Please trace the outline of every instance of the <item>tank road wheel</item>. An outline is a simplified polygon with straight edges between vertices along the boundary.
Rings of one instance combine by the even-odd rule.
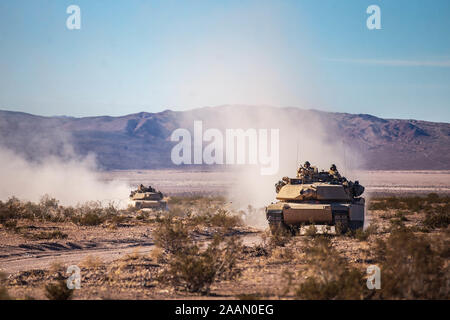
[[[335,229],[337,234],[343,234],[347,232],[349,225],[349,215],[347,211],[335,211],[337,212],[333,212],[333,214]]]
[[[276,233],[289,231],[289,230],[288,226],[284,223],[283,218],[283,214],[281,210],[268,210],[266,214],[266,217],[268,221],[270,230],[272,234],[276,234]]]

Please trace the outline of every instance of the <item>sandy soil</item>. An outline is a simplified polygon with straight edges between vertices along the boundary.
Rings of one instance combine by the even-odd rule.
[[[82,267],[82,288],[75,291],[74,299],[234,299],[244,297],[260,297],[272,299],[283,299],[296,298],[287,284],[286,272],[295,272],[309,268],[305,257],[304,246],[309,237],[300,235],[293,238],[288,246],[275,250],[270,254],[258,251],[258,245],[264,245],[266,239],[263,232],[242,228],[237,234],[243,242],[245,251],[237,265],[242,271],[241,276],[234,281],[220,281],[212,285],[210,294],[206,296],[175,289],[156,280],[161,267],[160,263],[152,256],[151,251],[155,248],[151,238],[152,226],[139,225],[129,226],[121,226],[115,230],[103,227],[90,227],[82,228],[58,224],[43,223],[39,228],[58,228],[69,234],[68,240],[38,241],[25,241],[19,236],[9,233],[1,232],[0,237],[5,240],[0,248],[0,266],[8,273],[7,288],[12,296],[22,298],[32,297],[36,299],[45,299],[44,286],[54,280],[57,274],[54,270],[60,270],[64,273],[68,266],[74,264]],[[370,213],[372,220],[378,227],[378,231],[365,242],[349,237],[338,237],[332,238],[333,247],[352,265],[361,270],[374,263],[373,247],[376,240],[388,237],[385,230],[389,227],[389,217],[395,212],[374,211]],[[407,227],[417,225],[423,217],[418,214],[408,215]],[[431,236],[441,237],[445,235],[433,230]],[[87,263],[88,257],[95,259],[96,263]],[[209,241],[211,237],[205,236],[201,241]]]

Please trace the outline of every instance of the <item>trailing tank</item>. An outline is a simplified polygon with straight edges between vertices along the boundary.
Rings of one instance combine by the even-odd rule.
[[[365,199],[360,196],[364,193],[364,188],[358,181],[352,182],[343,177],[337,178],[324,171],[318,173],[316,169],[307,179],[302,177],[292,178],[285,177],[276,184],[276,196],[277,202],[271,204],[266,207],[266,217],[272,231],[281,228],[294,231],[303,225],[314,224],[335,225],[337,232],[341,233],[345,232],[349,229],[355,230],[363,227],[365,214]]]
[[[141,184],[138,189],[131,192],[130,197],[130,201],[132,205],[137,209],[163,210],[168,210],[167,200],[161,192],[156,190],[150,186],[149,187],[145,187]]]

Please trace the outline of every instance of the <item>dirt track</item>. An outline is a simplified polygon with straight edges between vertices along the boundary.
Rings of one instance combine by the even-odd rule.
[[[48,269],[53,263],[57,262],[67,266],[73,264],[77,265],[89,256],[95,256],[105,263],[116,260],[125,255],[136,251],[144,255],[150,253],[154,247],[154,242],[145,232],[138,238],[132,238],[126,237],[126,230],[117,230],[117,239],[111,239],[68,241],[43,241],[23,242],[19,238],[12,240],[15,242],[20,241],[16,244],[0,245],[0,271],[8,274],[35,269]],[[250,232],[243,232],[240,236],[244,244],[251,245],[261,241],[259,234],[253,230]],[[91,234],[102,234],[101,228],[95,228],[99,231],[92,230]],[[136,227],[132,229],[140,229],[140,227]],[[74,237],[80,237],[75,234]]]
[[[13,248],[8,248],[9,254],[1,254],[0,259],[0,271],[7,273],[12,273],[34,269],[46,269],[54,263],[59,262],[65,265],[69,265],[78,264],[90,255],[97,257],[102,261],[106,263],[117,259],[138,249],[141,254],[147,254],[152,250],[153,242],[137,241],[123,242],[103,243],[101,244],[92,242],[82,243],[78,243],[68,242],[64,243],[50,242],[45,242],[34,245],[23,245]],[[2,248],[0,252],[7,248]]]

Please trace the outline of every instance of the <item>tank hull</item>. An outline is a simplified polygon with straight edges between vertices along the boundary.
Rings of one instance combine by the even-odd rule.
[[[132,201],[132,204],[135,208],[140,209],[147,209],[164,210],[168,210],[167,202],[166,201],[146,200],[135,200],[137,201]]]
[[[340,202],[320,203],[319,201],[313,202],[296,202],[282,201],[269,205],[266,209],[266,217],[270,226],[297,227],[308,224],[319,224],[332,225],[341,224],[344,229],[357,229],[363,227],[365,215],[365,207],[364,198],[358,198],[351,202]]]

